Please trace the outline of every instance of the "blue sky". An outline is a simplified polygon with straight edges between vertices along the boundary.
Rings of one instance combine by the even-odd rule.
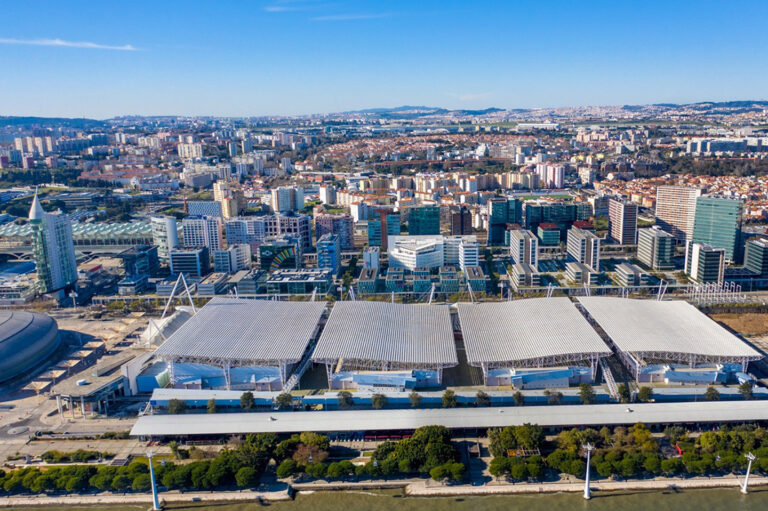
[[[251,115],[318,113],[407,104],[456,108],[535,107],[743,99],[768,99],[768,65],[764,64],[768,47],[768,1],[575,1],[563,0],[453,1],[326,1],[304,0],[241,1],[74,1],[0,0],[0,115],[85,116],[99,118],[128,114]]]

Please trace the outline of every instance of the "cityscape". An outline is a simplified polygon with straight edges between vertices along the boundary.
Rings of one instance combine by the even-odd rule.
[[[391,6],[286,0],[238,7],[264,24],[261,71],[252,96],[224,83],[156,75],[158,89],[137,109],[137,90],[97,90],[86,82],[129,69],[118,61],[138,59],[130,82],[158,73],[156,24],[112,6],[108,13],[138,24],[134,32],[83,31],[83,37],[33,38],[19,29],[0,35],[1,58],[36,90],[54,91],[20,63],[27,57],[69,65],[82,77],[62,74],[61,97],[30,104],[27,90],[13,84],[0,102],[0,507],[97,505],[109,509],[268,505],[288,508],[421,508],[426,496],[440,509],[515,507],[529,494],[544,506],[604,506],[646,509],[637,494],[677,509],[765,506],[768,466],[768,101],[758,89],[734,88],[732,74],[763,84],[757,64],[719,77],[695,91],[637,85],[593,97],[581,83],[555,99],[533,81],[501,91],[488,75],[487,93],[439,93],[415,74],[411,83],[389,91],[393,73],[418,70],[413,54],[391,62],[402,43],[379,47],[380,30],[404,37],[414,22],[432,16],[446,27],[477,14],[466,6],[448,5],[439,13],[395,2]],[[464,60],[467,72],[487,62],[457,47],[454,62],[444,49],[423,70]],[[328,47],[324,56],[306,38],[312,34],[357,41],[359,48]],[[606,45],[589,50],[608,67],[605,77],[628,71]],[[198,42],[231,40],[216,14]],[[350,77],[345,66],[366,51],[391,69],[363,65]],[[192,44],[171,25],[180,42],[163,50],[185,63]],[[553,43],[568,44],[555,8]],[[224,61],[210,64],[222,81],[235,76]],[[252,54],[252,36],[243,34],[243,60]],[[205,22],[199,13],[183,13],[190,27]],[[455,43],[431,27],[426,32],[450,47]],[[545,7],[528,5],[519,13],[522,20]],[[635,65],[656,76],[640,51]],[[308,71],[300,88],[293,79],[303,65]],[[724,31],[742,34],[728,14]],[[627,23],[637,30],[648,6]],[[540,52],[565,65],[547,43]],[[758,21],[766,7],[747,2]],[[328,68],[347,76],[347,91]],[[595,80],[573,69],[572,80]],[[495,49],[500,64],[514,58]],[[704,71],[691,63],[689,79]],[[167,96],[165,80],[179,88]],[[468,86],[461,75],[452,90]]]

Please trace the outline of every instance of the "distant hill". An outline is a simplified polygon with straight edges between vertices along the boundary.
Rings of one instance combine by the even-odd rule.
[[[67,127],[79,129],[102,126],[106,123],[102,121],[85,118],[71,118],[49,117],[19,116],[0,116],[0,126],[5,126],[28,127],[34,126],[45,127]]]
[[[497,112],[504,111],[504,109],[494,107],[478,110],[467,110],[463,109],[453,110],[440,107],[418,106],[405,105],[401,106],[388,108],[373,108],[344,112],[346,114],[374,114],[382,117],[397,118],[414,118],[431,115],[444,115],[448,114],[463,115],[479,116]]]

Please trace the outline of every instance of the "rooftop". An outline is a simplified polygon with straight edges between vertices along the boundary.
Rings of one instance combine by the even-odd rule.
[[[646,424],[747,422],[768,420],[768,408],[761,400],[745,401],[711,401],[664,403],[614,404],[423,409],[326,411],[174,415],[156,415],[140,417],[131,431],[131,436],[168,435],[222,435],[265,432],[290,433],[308,431],[325,432],[413,430],[422,426],[439,425],[454,429],[482,429],[527,424],[537,424],[543,427],[625,425],[641,422]]]
[[[299,361],[316,329],[325,307],[325,302],[288,302],[217,297],[212,299],[158,348],[156,355],[161,358],[188,361],[212,360],[233,362],[237,364],[290,363]]]
[[[340,301],[335,304],[312,357],[315,362],[334,362],[338,360],[365,362],[387,362],[417,366],[448,367],[457,365],[458,361],[454,342],[448,305],[411,305],[357,301]]]
[[[548,365],[610,355],[611,351],[567,297],[535,298],[496,303],[458,304],[459,316],[469,363],[476,366],[487,364],[492,366],[515,365],[519,366],[536,365],[543,359],[548,359]]]
[[[578,300],[618,347],[621,351],[642,354],[647,356],[672,355],[676,359],[686,359],[688,355],[700,356],[715,361],[740,360],[746,358],[755,361],[763,356],[686,301],[668,301],[644,300],[604,297],[582,297]]]

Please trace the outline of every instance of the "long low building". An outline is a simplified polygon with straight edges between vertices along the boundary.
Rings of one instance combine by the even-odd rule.
[[[554,379],[565,381],[580,378],[573,368],[563,367],[560,374],[537,375],[530,371],[516,381],[513,368],[541,368],[572,365],[587,361],[591,367],[588,375],[594,378],[599,358],[611,355],[611,350],[567,297],[537,298],[495,303],[458,304],[458,312],[465,344],[468,362],[472,365],[482,367],[486,383],[525,386],[523,380],[528,379],[534,385],[533,378],[545,386],[551,385],[548,381]]]
[[[761,354],[686,301],[664,301],[601,297],[582,297],[578,300],[588,314],[604,331],[617,348],[625,363],[640,377],[644,367],[650,366],[652,362],[675,361],[694,367],[698,364],[741,364],[742,371],[746,370],[748,363],[763,358]]]
[[[330,411],[173,415],[156,415],[139,417],[130,434],[137,437],[214,436],[255,433],[342,432],[411,431],[422,426],[441,425],[451,429],[473,430],[520,425],[528,423],[550,428],[559,428],[584,426],[595,427],[606,425],[628,425],[640,422],[651,425],[684,424],[718,424],[768,421],[768,409],[763,401],[708,401],[702,402],[580,405],[428,409]]]
[[[330,388],[345,386],[341,381],[345,379],[353,383],[364,383],[369,386],[393,387],[424,386],[440,382],[442,369],[457,365],[458,361],[451,323],[449,305],[407,305],[382,302],[348,301],[335,303],[312,356],[313,362],[327,365]],[[362,376],[360,371],[368,371]]]
[[[179,374],[173,369],[176,364],[186,364],[186,375],[200,373],[201,377],[194,380],[194,387],[204,386],[203,380],[213,378],[204,368],[218,368],[224,388],[232,388],[231,373],[232,368],[253,368],[250,379],[255,381],[243,381],[241,388],[277,390],[286,382],[291,366],[302,360],[318,330],[320,321],[326,306],[325,302],[286,302],[217,297],[209,302],[167,339],[155,352],[156,357],[167,363],[171,386],[176,386]],[[274,378],[267,374],[269,368],[274,369]]]

